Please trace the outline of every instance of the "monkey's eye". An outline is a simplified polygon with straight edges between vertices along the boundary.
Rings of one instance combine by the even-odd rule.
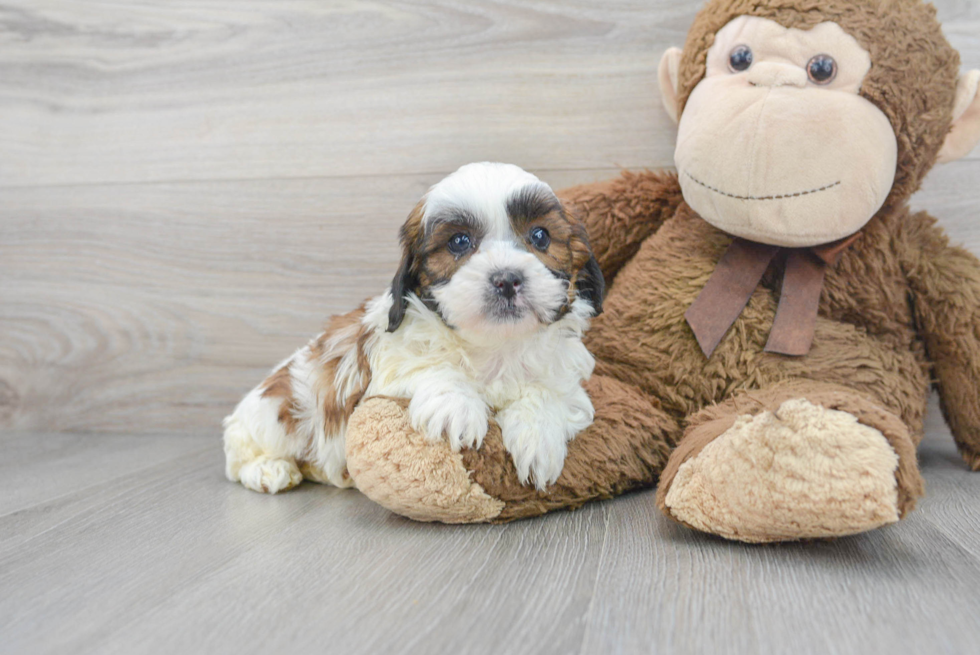
[[[815,84],[829,84],[836,77],[838,68],[836,62],[831,56],[822,54],[812,58],[807,65],[808,78]]]
[[[534,227],[529,234],[529,239],[532,245],[539,250],[542,251],[546,250],[550,244],[551,240],[548,232],[545,228],[539,227]]]
[[[471,238],[466,233],[457,233],[451,237],[447,245],[448,249],[454,256],[458,257],[464,254],[470,250],[472,246]]]
[[[753,54],[750,48],[745,45],[739,45],[734,48],[730,54],[729,61],[729,65],[732,72],[742,72],[748,69],[751,65],[753,61]]]

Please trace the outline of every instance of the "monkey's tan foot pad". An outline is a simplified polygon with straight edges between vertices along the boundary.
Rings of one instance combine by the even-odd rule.
[[[835,537],[859,533],[898,521],[900,516],[898,479],[899,457],[881,431],[859,422],[851,413],[826,408],[801,398],[784,401],[776,410],[740,416],[734,420],[713,422],[725,429],[711,436],[711,422],[690,431],[684,440],[693,439],[704,445],[678,449],[673,455],[686,458],[671,479],[663,479],[657,503],[672,518],[695,529],[746,542],[764,542]]]
[[[418,521],[437,521],[445,523],[469,523],[490,521],[499,515],[504,506],[503,502],[488,495],[480,485],[472,481],[459,452],[453,452],[446,442],[430,442],[410,427],[405,400],[377,397],[363,401],[350,418],[346,438],[347,467],[356,487],[371,500],[396,513]]]

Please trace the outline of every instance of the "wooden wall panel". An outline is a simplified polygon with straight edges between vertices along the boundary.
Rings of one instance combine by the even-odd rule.
[[[557,187],[610,177],[620,169],[670,165],[675,129],[662,111],[654,76],[663,49],[680,44],[698,4],[673,0],[450,2],[290,1],[10,0],[0,3],[0,429],[217,434],[220,419],[264,371],[305,341],[331,313],[345,311],[384,288],[397,262],[396,229],[426,187],[467,160],[494,159],[523,164]],[[913,203],[940,217],[955,239],[980,253],[980,151],[935,171]],[[980,2],[937,2],[948,35],[968,67],[980,68]]]

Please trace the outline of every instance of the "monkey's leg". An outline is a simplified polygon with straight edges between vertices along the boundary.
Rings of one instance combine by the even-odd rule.
[[[347,432],[348,469],[359,490],[384,507],[415,520],[451,523],[500,522],[543,514],[557,509],[574,509],[591,500],[611,497],[632,489],[654,485],[680,432],[676,421],[661,410],[652,400],[636,389],[610,378],[594,376],[586,386],[595,409],[595,422],[568,444],[568,452],[559,481],[542,492],[520,483],[510,455],[505,451],[498,427],[493,422],[480,450],[453,452],[445,442],[430,442],[410,428],[405,401],[386,398],[368,399],[353,413]]]
[[[658,506],[670,517],[690,527],[738,541],[761,542],[834,537],[858,533],[896,522],[912,509],[923,488],[909,431],[901,419],[874,401],[849,387],[807,380],[786,380],[761,390],[743,392],[695,415],[663,473],[657,495]]]

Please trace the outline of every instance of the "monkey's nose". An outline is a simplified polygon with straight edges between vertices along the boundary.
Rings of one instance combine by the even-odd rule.
[[[758,62],[747,71],[747,79],[749,83],[755,86],[777,87],[782,86],[793,86],[802,88],[806,86],[808,77],[804,69],[794,65],[770,62]]]
[[[511,299],[515,297],[520,290],[524,282],[523,276],[518,272],[511,270],[503,270],[492,273],[490,277],[490,281],[497,293],[507,299]]]

